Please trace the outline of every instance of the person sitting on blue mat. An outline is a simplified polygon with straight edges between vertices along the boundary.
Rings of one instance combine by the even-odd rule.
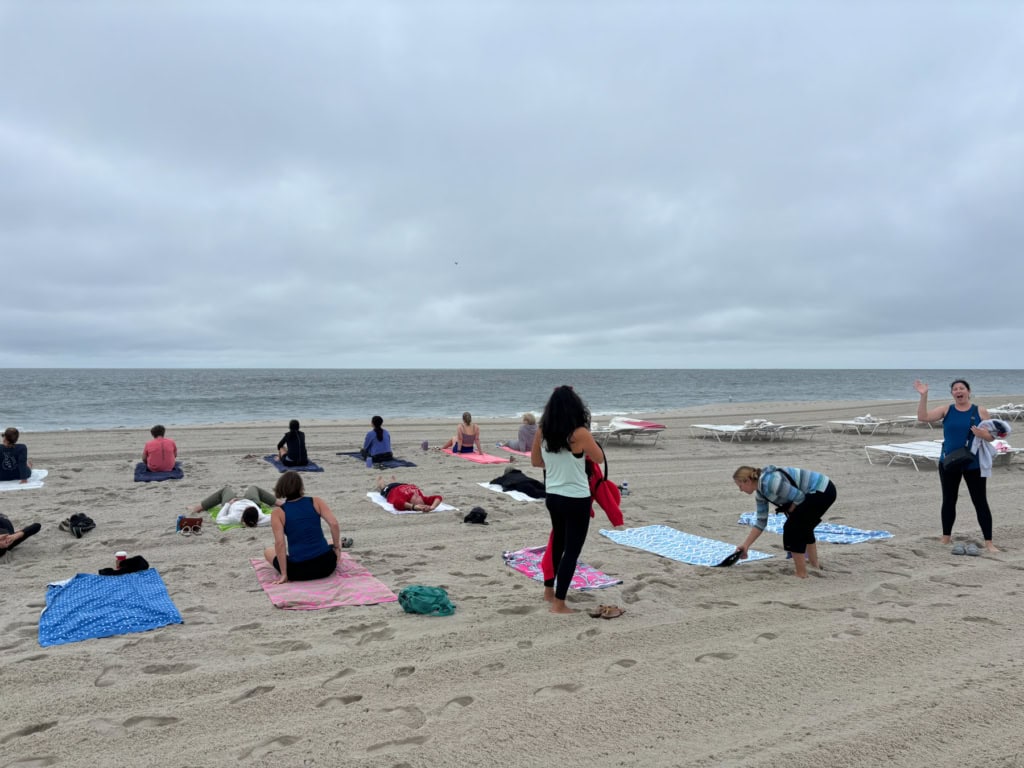
[[[299,420],[292,419],[289,423],[289,430],[278,443],[277,448],[280,462],[286,466],[306,466],[310,463],[307,453],[304,433],[300,429]]]
[[[363,446],[359,453],[363,459],[370,458],[375,462],[392,461],[393,457],[390,434],[383,426],[382,416],[376,415],[371,418],[372,429],[366,433]]]

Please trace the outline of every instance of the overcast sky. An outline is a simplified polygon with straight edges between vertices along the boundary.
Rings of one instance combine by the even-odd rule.
[[[485,2],[52,2],[0,2],[0,250],[4,279],[0,365],[22,367],[851,367],[1024,368],[1024,94],[1024,6],[1016,2]]]

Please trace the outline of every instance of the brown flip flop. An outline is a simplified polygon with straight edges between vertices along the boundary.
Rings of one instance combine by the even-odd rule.
[[[625,613],[625,609],[614,605],[607,606],[603,606],[603,609],[599,617],[606,619],[612,619],[621,616]]]
[[[605,610],[614,606],[600,605],[587,611],[588,615],[594,618],[599,618],[603,616]]]

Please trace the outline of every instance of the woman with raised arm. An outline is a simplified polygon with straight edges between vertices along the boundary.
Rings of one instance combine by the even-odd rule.
[[[920,394],[917,415],[918,421],[930,423],[942,420],[944,440],[938,468],[942,494],[941,519],[942,530],[941,543],[951,544],[959,488],[962,480],[966,483],[983,537],[985,548],[990,552],[998,552],[992,541],[992,515],[987,501],[986,478],[982,472],[977,451],[972,451],[969,459],[958,462],[952,461],[950,455],[961,448],[971,449],[975,440],[992,441],[995,436],[981,424],[990,418],[987,409],[971,403],[971,389],[966,379],[955,379],[949,388],[954,402],[928,409],[929,385],[919,380],[914,381],[914,388]],[[954,547],[955,554],[968,553],[961,543]]]

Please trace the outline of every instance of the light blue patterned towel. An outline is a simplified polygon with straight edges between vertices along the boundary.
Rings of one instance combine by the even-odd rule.
[[[664,525],[653,525],[619,531],[601,529],[600,534],[618,543],[654,553],[675,560],[695,565],[715,566],[737,549],[736,545],[686,533]],[[773,555],[749,549],[748,559],[738,561],[737,565],[749,562],[773,557]]]
[[[828,543],[853,544],[872,540],[893,538],[893,534],[887,531],[863,530],[848,526],[826,522],[822,522],[814,530],[815,538],[819,541]],[[769,514],[766,530],[781,535],[786,517],[782,514]],[[756,518],[756,513],[743,513],[737,524],[752,526]]]
[[[144,631],[183,621],[158,572],[152,568],[121,576],[106,576],[79,574],[64,582],[48,585],[46,596],[46,605],[40,617],[39,630],[39,644],[44,647],[90,639]]]

